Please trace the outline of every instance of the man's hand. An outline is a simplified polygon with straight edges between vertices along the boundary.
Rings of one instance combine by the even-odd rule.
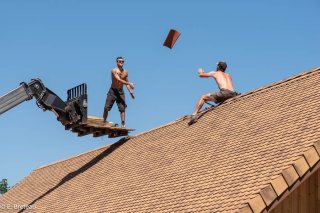
[[[130,82],[129,81],[128,86],[132,89],[134,89],[134,84]]]
[[[199,68],[198,71],[198,76],[202,78],[205,78],[214,77],[214,72],[211,72],[205,73],[203,69],[201,68]]]
[[[201,68],[198,69],[198,74],[199,76],[204,73],[203,69]]]

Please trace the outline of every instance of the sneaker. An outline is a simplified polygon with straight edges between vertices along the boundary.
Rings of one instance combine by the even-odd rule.
[[[197,113],[196,115],[192,115],[190,121],[189,120],[188,125],[191,125],[195,123],[196,121],[197,123],[198,117]]]

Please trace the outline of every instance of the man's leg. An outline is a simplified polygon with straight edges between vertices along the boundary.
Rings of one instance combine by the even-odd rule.
[[[202,96],[201,96],[196,105],[194,112],[193,111],[192,115],[196,115],[200,110],[204,104],[206,100],[207,102],[208,98],[208,95],[204,95]]]
[[[125,111],[121,112],[120,111],[121,123],[122,127],[125,128]]]
[[[117,99],[117,103],[120,114],[121,120],[121,124],[124,129],[125,127],[125,109],[127,105],[126,105],[125,101],[125,97],[124,93],[120,93]]]
[[[107,96],[104,109],[103,118],[103,122],[107,122],[108,112],[111,110],[113,105],[115,101],[116,100],[112,90],[110,89],[107,95]]]
[[[192,113],[190,121],[187,123],[190,125],[196,122],[198,118],[198,115],[197,114],[201,109],[205,102],[206,101],[214,101],[210,94],[211,93],[204,95],[201,96],[196,105],[194,112]]]
[[[103,115],[103,122],[107,122],[108,112],[109,112],[105,107]]]

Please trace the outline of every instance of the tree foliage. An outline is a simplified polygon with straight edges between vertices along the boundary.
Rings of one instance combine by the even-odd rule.
[[[2,179],[2,181],[0,183],[0,193],[1,195],[5,193],[9,190],[9,188],[8,184],[7,179]]]

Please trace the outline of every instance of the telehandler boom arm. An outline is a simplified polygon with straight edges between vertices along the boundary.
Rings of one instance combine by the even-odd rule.
[[[82,84],[69,90],[68,91],[68,98],[66,102],[65,102],[58,96],[53,92],[44,86],[44,85],[40,79],[32,79],[30,83],[21,83],[19,87],[0,97],[0,114],[5,112],[25,101],[30,100],[34,97],[39,108],[52,111],[57,116],[57,120],[61,122],[64,125],[70,125],[75,124],[81,122],[85,122],[87,118],[87,103],[86,84]]]

